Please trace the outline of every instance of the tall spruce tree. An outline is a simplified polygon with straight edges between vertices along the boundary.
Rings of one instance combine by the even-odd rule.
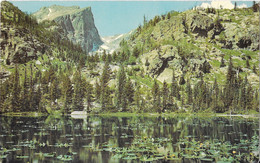
[[[71,109],[70,111],[70,105],[72,104],[73,92],[73,88],[71,80],[68,75],[64,75],[62,85],[62,90],[64,107],[64,111],[66,114],[70,113]]]
[[[0,113],[4,112],[5,111],[4,108],[4,103],[6,98],[7,90],[6,92],[7,85],[2,81],[4,80],[0,80]]]
[[[254,99],[253,94],[253,89],[251,84],[250,83],[247,85],[246,94],[246,101],[247,99],[246,104],[247,104],[246,109],[247,111],[251,109],[253,109],[253,97]]]
[[[140,110],[140,106],[141,94],[141,90],[139,89],[141,89],[139,84],[137,82],[136,85],[136,90],[134,95],[134,99],[137,110]]]
[[[160,99],[160,89],[158,84],[156,80],[157,79],[154,79],[154,83],[152,88],[153,102],[153,110],[158,112],[161,113],[160,102],[161,102]]]
[[[47,110],[45,110],[40,106],[40,102],[42,97],[42,87],[40,86],[42,86],[40,82],[37,87],[36,96],[35,94],[36,98],[35,96],[36,102],[36,108],[37,108],[39,112],[44,112]],[[41,81],[41,76],[40,74],[38,81]]]
[[[20,111],[21,108],[20,104],[20,100],[19,96],[21,88],[20,87],[20,76],[18,68],[18,65],[15,65],[15,70],[11,77],[11,79],[10,83],[11,83],[10,102],[11,102],[10,109],[9,111],[13,111],[16,112]]]
[[[246,94],[247,92],[246,88],[248,84],[248,82],[247,75],[246,75],[242,84],[241,83],[240,93],[240,97],[239,99],[241,108],[243,109],[241,110],[246,110],[247,104],[247,98]]]
[[[178,100],[180,100],[179,85],[178,87],[177,81],[175,76],[175,72],[173,69],[172,80],[170,87],[170,93],[171,97],[177,97]]]
[[[213,98],[212,96],[213,102],[213,107],[212,105],[213,111],[217,112],[218,108],[219,94],[219,88],[216,78],[215,78],[212,90]]]
[[[233,69],[233,67],[232,58],[230,57],[228,68],[228,71],[226,77],[226,82],[224,90],[224,95],[225,97],[223,103],[224,101],[224,105],[227,110],[230,106],[231,106],[233,98],[234,89],[234,85],[236,80],[235,77],[235,73]]]
[[[84,99],[85,91],[84,93],[85,86],[84,86],[80,70],[77,70],[74,76],[73,80],[74,84],[74,85],[73,89],[74,87],[73,103],[73,110],[82,110],[80,111],[84,110]]]
[[[111,71],[110,67],[107,61],[106,61],[104,66],[103,69],[103,70],[100,81],[101,83],[101,93],[100,98],[102,109],[107,109],[105,108],[111,107],[110,90],[109,85],[108,87],[109,80],[110,82],[110,77]]]
[[[124,91],[126,95],[127,101],[127,106],[130,106],[134,100],[134,91],[135,93],[133,84],[130,79],[129,77],[126,82],[125,89],[125,91]]]
[[[168,100],[169,96],[168,98],[169,92],[168,86],[165,80],[163,83],[163,87],[161,93],[162,91],[162,100],[163,98],[162,102],[163,112],[165,111],[167,107]]]
[[[57,78],[54,78],[51,83],[50,88],[50,97],[51,101],[55,104],[57,104],[57,100],[59,96],[59,90],[58,86],[59,82]]]
[[[190,80],[188,80],[186,84],[186,89],[187,99],[186,103],[188,104],[192,104],[193,98],[192,94],[192,90],[190,82]]]
[[[21,90],[21,106],[23,111],[30,111],[28,110],[29,106],[29,98],[28,96],[29,84],[27,76],[27,69],[25,66],[24,71],[24,78]]]
[[[85,94],[87,105],[87,112],[90,112],[90,108],[92,107],[92,103],[94,100],[93,91],[94,89],[92,84],[88,82],[86,82],[86,96]]]
[[[126,101],[127,99],[125,90],[126,84],[126,76],[125,71],[123,66],[121,65],[119,70],[118,72],[117,81],[118,85],[117,83],[116,99],[116,105],[118,109],[120,109],[125,110],[127,105],[127,101]]]
[[[36,101],[35,99],[36,95],[35,97],[35,92],[34,87],[35,89],[34,85],[35,85],[33,78],[34,77],[33,74],[33,67],[31,63],[30,66],[30,79],[29,86],[30,84],[29,93],[29,100],[30,98],[29,104],[29,108],[32,112],[34,110],[36,106],[35,101]]]
[[[96,80],[95,83],[95,99],[96,101],[100,101],[101,89],[100,83]]]

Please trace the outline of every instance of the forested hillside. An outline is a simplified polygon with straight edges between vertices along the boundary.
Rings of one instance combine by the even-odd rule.
[[[82,50],[81,46],[70,42],[62,27],[54,21],[46,20],[38,23],[34,17],[24,13],[8,2],[2,2],[1,15],[1,83],[0,108],[2,113],[11,112],[38,112],[49,113],[58,112],[66,114],[76,110],[86,110],[93,113],[110,112],[134,112],[138,113],[149,112],[167,113],[172,112],[214,112],[221,113],[225,112],[242,113],[256,112],[259,104],[258,92],[259,86],[258,52],[259,40],[259,14],[257,6],[243,9],[196,9],[183,12],[170,12],[165,15],[157,16],[150,20],[146,20],[134,31],[128,39],[120,41],[120,48],[110,54],[105,51],[101,54],[89,54]]]
[[[53,21],[44,21],[40,23],[37,23],[36,19],[30,15],[23,13],[9,2],[5,1],[1,3],[1,75],[1,89],[0,104],[1,112],[20,112],[24,111],[29,112],[33,111],[46,112],[51,112],[56,110],[69,111],[66,105],[68,104],[72,104],[72,98],[83,92],[77,92],[73,93],[72,89],[72,80],[75,85],[82,80],[80,74],[81,67],[85,64],[86,54],[79,45],[76,45],[67,39],[63,32],[63,29]],[[78,101],[73,103],[78,106]]]

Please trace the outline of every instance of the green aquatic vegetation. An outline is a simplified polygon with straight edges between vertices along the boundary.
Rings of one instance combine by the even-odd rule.
[[[60,155],[56,157],[58,158],[57,159],[61,160],[62,161],[72,161],[73,159],[74,158],[70,155]]]
[[[171,139],[163,138],[136,137],[132,143],[129,147],[114,147],[110,144],[103,144],[102,147],[104,148],[98,148],[94,151],[105,151],[114,153],[113,158],[117,159],[132,160],[138,160],[146,162],[160,160],[169,160],[180,161],[183,159],[196,160],[200,160],[206,162],[215,162],[213,161],[222,162],[229,162],[250,161],[254,161],[257,157],[253,151],[256,151],[258,147],[258,137],[254,136],[251,141],[247,140],[241,139],[239,143],[233,145],[228,141],[224,142],[217,139],[215,139],[212,141],[207,140],[203,142],[197,141],[191,136],[187,136],[183,139],[180,138],[176,146],[180,147],[180,151],[172,151],[168,150],[168,152],[160,151],[160,148],[163,148],[163,144],[171,141]],[[250,152],[250,157],[245,157],[249,154],[246,152]]]
[[[72,125],[66,126],[70,122],[54,120],[51,125],[63,123],[61,124],[67,127],[62,132],[57,130],[53,131],[50,124],[40,123],[44,125],[36,128],[34,118],[27,118],[31,121],[25,121],[21,128],[16,128],[12,133],[17,133],[22,129],[30,129],[31,139],[18,136],[13,139],[9,136],[10,134],[9,129],[0,133],[8,135],[3,144],[2,150],[0,147],[0,156],[4,162],[10,158],[14,161],[26,161],[29,159],[18,159],[15,155],[20,155],[29,156],[30,160],[33,159],[42,162],[60,162],[71,161],[76,162],[80,161],[85,162],[98,156],[104,156],[112,162],[168,162],[231,162],[252,162],[258,158],[258,138],[257,131],[253,130],[258,127],[258,121],[254,119],[252,120],[240,118],[212,117],[213,116],[205,117],[195,116],[177,117],[129,117],[125,118],[115,116],[108,118],[101,116],[89,116],[86,122],[82,120],[72,120]],[[40,128],[45,130],[44,132],[48,133],[53,137],[47,136],[37,136],[32,131],[39,132]],[[3,117],[1,122],[2,126],[8,119]],[[90,130],[82,130],[81,126],[85,126]],[[233,126],[226,126],[226,124],[232,124]],[[82,135],[82,137],[76,137],[76,135]],[[72,141],[66,138],[74,138]],[[99,158],[96,162],[102,162]],[[101,135],[95,137],[94,134]],[[21,149],[26,152],[21,153]],[[95,123],[96,128],[92,127]],[[25,118],[16,118],[19,120]],[[13,141],[15,143],[6,143]],[[35,151],[32,147],[36,147]]]
[[[61,148],[62,147],[66,147],[66,148],[70,146],[72,146],[67,143],[62,144],[64,143],[57,143],[53,146]]]
[[[1,153],[0,158],[0,159],[4,159],[7,158],[8,154],[4,154],[2,155]]]
[[[54,153],[44,153],[43,156],[49,158],[57,157],[55,156],[57,155],[56,152],[52,152]]]

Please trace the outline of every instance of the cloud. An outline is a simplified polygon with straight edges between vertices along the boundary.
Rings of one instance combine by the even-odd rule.
[[[211,3],[202,3],[200,7],[203,8],[209,8],[222,9],[220,8],[228,9],[232,9],[234,8],[234,4],[232,4],[232,2],[228,0],[215,0],[211,1]],[[244,4],[242,4],[236,7],[241,8],[246,8],[247,6],[247,5],[243,3]]]

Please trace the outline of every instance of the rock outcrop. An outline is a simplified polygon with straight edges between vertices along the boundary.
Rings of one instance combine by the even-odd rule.
[[[103,43],[99,35],[97,28],[95,27],[93,15],[90,7],[80,9],[82,8],[78,7],[79,6],[66,7],[54,5],[53,6],[41,8],[38,12],[34,13],[34,15],[37,19],[40,22],[46,20],[53,20],[62,26],[63,29],[66,35],[72,42],[80,44],[83,49],[88,52],[92,51],[97,50],[99,46]]]
[[[27,29],[23,29],[13,28],[8,26],[1,29],[1,36],[2,36],[0,40],[0,49],[3,53],[2,54],[6,56],[1,56],[4,60],[7,65],[19,63],[25,63],[31,60],[35,59],[45,53],[45,52],[48,48],[46,44],[41,43],[36,37],[32,36],[28,30]]]

